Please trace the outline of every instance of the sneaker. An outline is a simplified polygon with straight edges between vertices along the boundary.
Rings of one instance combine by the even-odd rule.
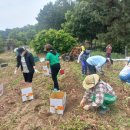
[[[111,110],[108,108],[106,109],[101,109],[99,112],[99,114],[104,115],[102,114],[107,114],[105,113]]]
[[[54,87],[53,92],[59,92],[61,90],[59,90],[55,88]]]

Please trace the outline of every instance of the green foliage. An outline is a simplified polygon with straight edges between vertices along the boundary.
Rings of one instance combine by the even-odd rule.
[[[96,19],[99,19],[105,27],[105,31],[103,33],[99,33],[98,36],[98,37],[100,40],[105,42],[106,44],[111,43],[112,43],[113,49],[113,51],[118,52],[123,52],[125,46],[129,44],[130,40],[130,36],[129,38],[130,32],[130,22],[129,24],[130,18],[130,1],[128,0],[123,1],[115,0],[110,1],[106,0],[94,1],[96,0],[91,0],[90,3],[92,6],[92,8],[95,8],[95,13]]]
[[[73,2],[70,0],[71,1],[65,0],[57,0],[54,4],[51,2],[44,6],[42,10],[40,10],[40,12],[37,17],[38,25],[39,30],[46,29],[51,29],[49,28],[56,29],[61,29],[61,24],[66,21],[65,20],[64,16],[68,9],[69,10],[73,8]]]
[[[8,38],[10,39],[14,39],[16,42],[16,46],[23,45],[28,45],[29,43],[33,38],[36,33],[36,31],[34,27],[29,25],[27,26],[26,26],[22,28],[17,28],[11,29],[13,30],[9,33]]]
[[[111,56],[113,60],[114,58],[117,59],[124,58],[125,56],[119,53],[112,53]],[[91,55],[93,56],[94,55],[100,55],[105,57],[106,53],[105,55],[105,52],[97,50],[98,51],[92,51]]]
[[[49,29],[51,30],[44,30],[40,32],[36,35],[34,39],[31,43],[31,45],[37,53],[41,53],[43,50],[43,48],[46,43],[51,43],[49,44],[53,45],[54,49],[55,49],[59,52],[61,53],[68,52],[75,44],[76,46],[76,41],[70,34],[66,33],[62,30],[56,31],[58,30]]]
[[[2,36],[0,34],[0,52],[3,51],[4,44],[4,40]]]
[[[95,12],[94,12],[92,7],[91,9],[91,3],[90,5],[88,1],[82,1],[79,3],[75,5],[77,6],[75,6],[73,11],[68,11],[65,16],[66,16],[66,22],[61,26],[65,29],[64,30],[73,34],[75,35],[73,36],[79,37],[77,38],[81,41],[86,40],[86,39],[92,41],[95,37],[96,39],[96,34],[97,34],[103,31],[104,27],[103,27],[101,22],[97,19],[95,19]]]

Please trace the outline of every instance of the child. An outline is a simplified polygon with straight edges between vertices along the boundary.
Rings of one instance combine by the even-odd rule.
[[[87,62],[86,61],[89,56],[90,51],[89,50],[85,50],[85,47],[83,46],[81,46],[82,51],[81,52],[79,56],[78,57],[78,62],[77,60],[78,63],[81,62],[82,68],[82,75],[84,75],[82,76],[87,75]]]
[[[47,52],[46,58],[46,62],[47,66],[50,66],[51,70],[52,79],[54,83],[54,91],[59,91],[59,87],[57,79],[57,75],[58,75],[60,69],[60,65],[59,54],[54,50],[50,44],[47,44],[45,47],[45,48]]]

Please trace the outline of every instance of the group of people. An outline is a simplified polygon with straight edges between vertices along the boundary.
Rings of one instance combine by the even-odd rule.
[[[83,109],[88,110],[94,108],[100,108],[100,113],[106,113],[109,109],[107,105],[115,102],[116,100],[116,96],[114,91],[112,87],[108,84],[101,80],[99,75],[95,73],[97,73],[97,71],[102,74],[103,73],[102,68],[102,67],[106,62],[110,62],[107,60],[108,59],[101,56],[90,56],[90,52],[89,50],[85,50],[85,46],[81,46],[82,51],[81,52],[78,58],[78,63],[81,62],[82,68],[82,74],[86,76],[83,82],[83,88],[86,90],[84,95],[80,103],[80,105]],[[32,82],[34,72],[37,72],[37,68],[36,70],[34,59],[32,54],[25,49],[23,48],[18,48],[17,51],[18,55],[17,56],[17,63],[16,68],[14,73],[16,74],[19,67],[21,67],[21,71],[22,69],[24,79],[27,84],[31,84]],[[47,51],[46,58],[46,64],[51,70],[51,75],[54,85],[53,91],[60,91],[58,82],[57,77],[58,74],[60,69],[60,58],[58,53],[53,49],[52,45],[48,44],[45,45],[45,50]],[[88,66],[89,73],[87,73],[87,68]],[[106,54],[109,56],[110,58],[110,54]],[[87,102],[87,106],[86,104]]]
[[[88,74],[95,74],[97,72],[101,74],[103,74],[102,68],[106,63],[111,64],[113,64],[113,62],[111,58],[111,54],[112,48],[110,44],[106,47],[106,58],[102,56],[98,55],[94,56],[90,56],[90,53],[91,51],[84,48],[86,47],[82,46],[81,47],[82,50],[78,57],[78,61],[77,61],[78,63],[81,62],[82,70],[82,74],[83,76],[87,75],[87,67],[88,69]]]
[[[23,48],[18,48],[17,51],[17,63],[14,73],[15,75],[20,67],[21,67],[21,71],[23,72],[24,82],[25,80],[26,85],[30,85],[32,84],[32,80],[33,78],[34,72],[38,72],[38,71],[35,66],[34,58],[32,54],[30,52]],[[57,77],[58,74],[60,69],[60,58],[58,53],[53,49],[52,45],[48,44],[45,45],[45,49],[47,52],[45,60],[46,58],[46,64],[48,67],[48,68],[50,67],[51,71],[51,75],[54,85],[54,89],[52,90],[57,91],[59,91],[59,87]]]
[[[81,62],[82,70],[82,75],[85,76],[86,76],[83,82],[83,88],[85,89],[85,93],[80,103],[80,105],[83,109],[87,110],[95,108],[99,108],[99,112],[102,114],[106,113],[109,109],[108,105],[113,103],[115,102],[117,98],[113,89],[108,83],[106,83],[100,79],[100,74],[104,74],[102,68],[106,63],[111,64],[113,63],[111,59],[111,54],[112,48],[110,44],[106,47],[106,58],[102,56],[98,55],[94,56],[90,56],[90,52],[92,51],[87,50],[86,51],[84,46],[81,46],[82,51],[81,52],[78,58],[78,63]],[[97,74],[98,71],[99,75]],[[87,71],[88,69],[88,73]]]

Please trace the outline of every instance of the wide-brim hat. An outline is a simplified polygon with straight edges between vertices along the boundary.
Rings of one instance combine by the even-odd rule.
[[[99,79],[99,75],[95,74],[90,75],[86,76],[86,77],[83,82],[83,87],[87,90],[94,87],[99,81],[100,77]]]

